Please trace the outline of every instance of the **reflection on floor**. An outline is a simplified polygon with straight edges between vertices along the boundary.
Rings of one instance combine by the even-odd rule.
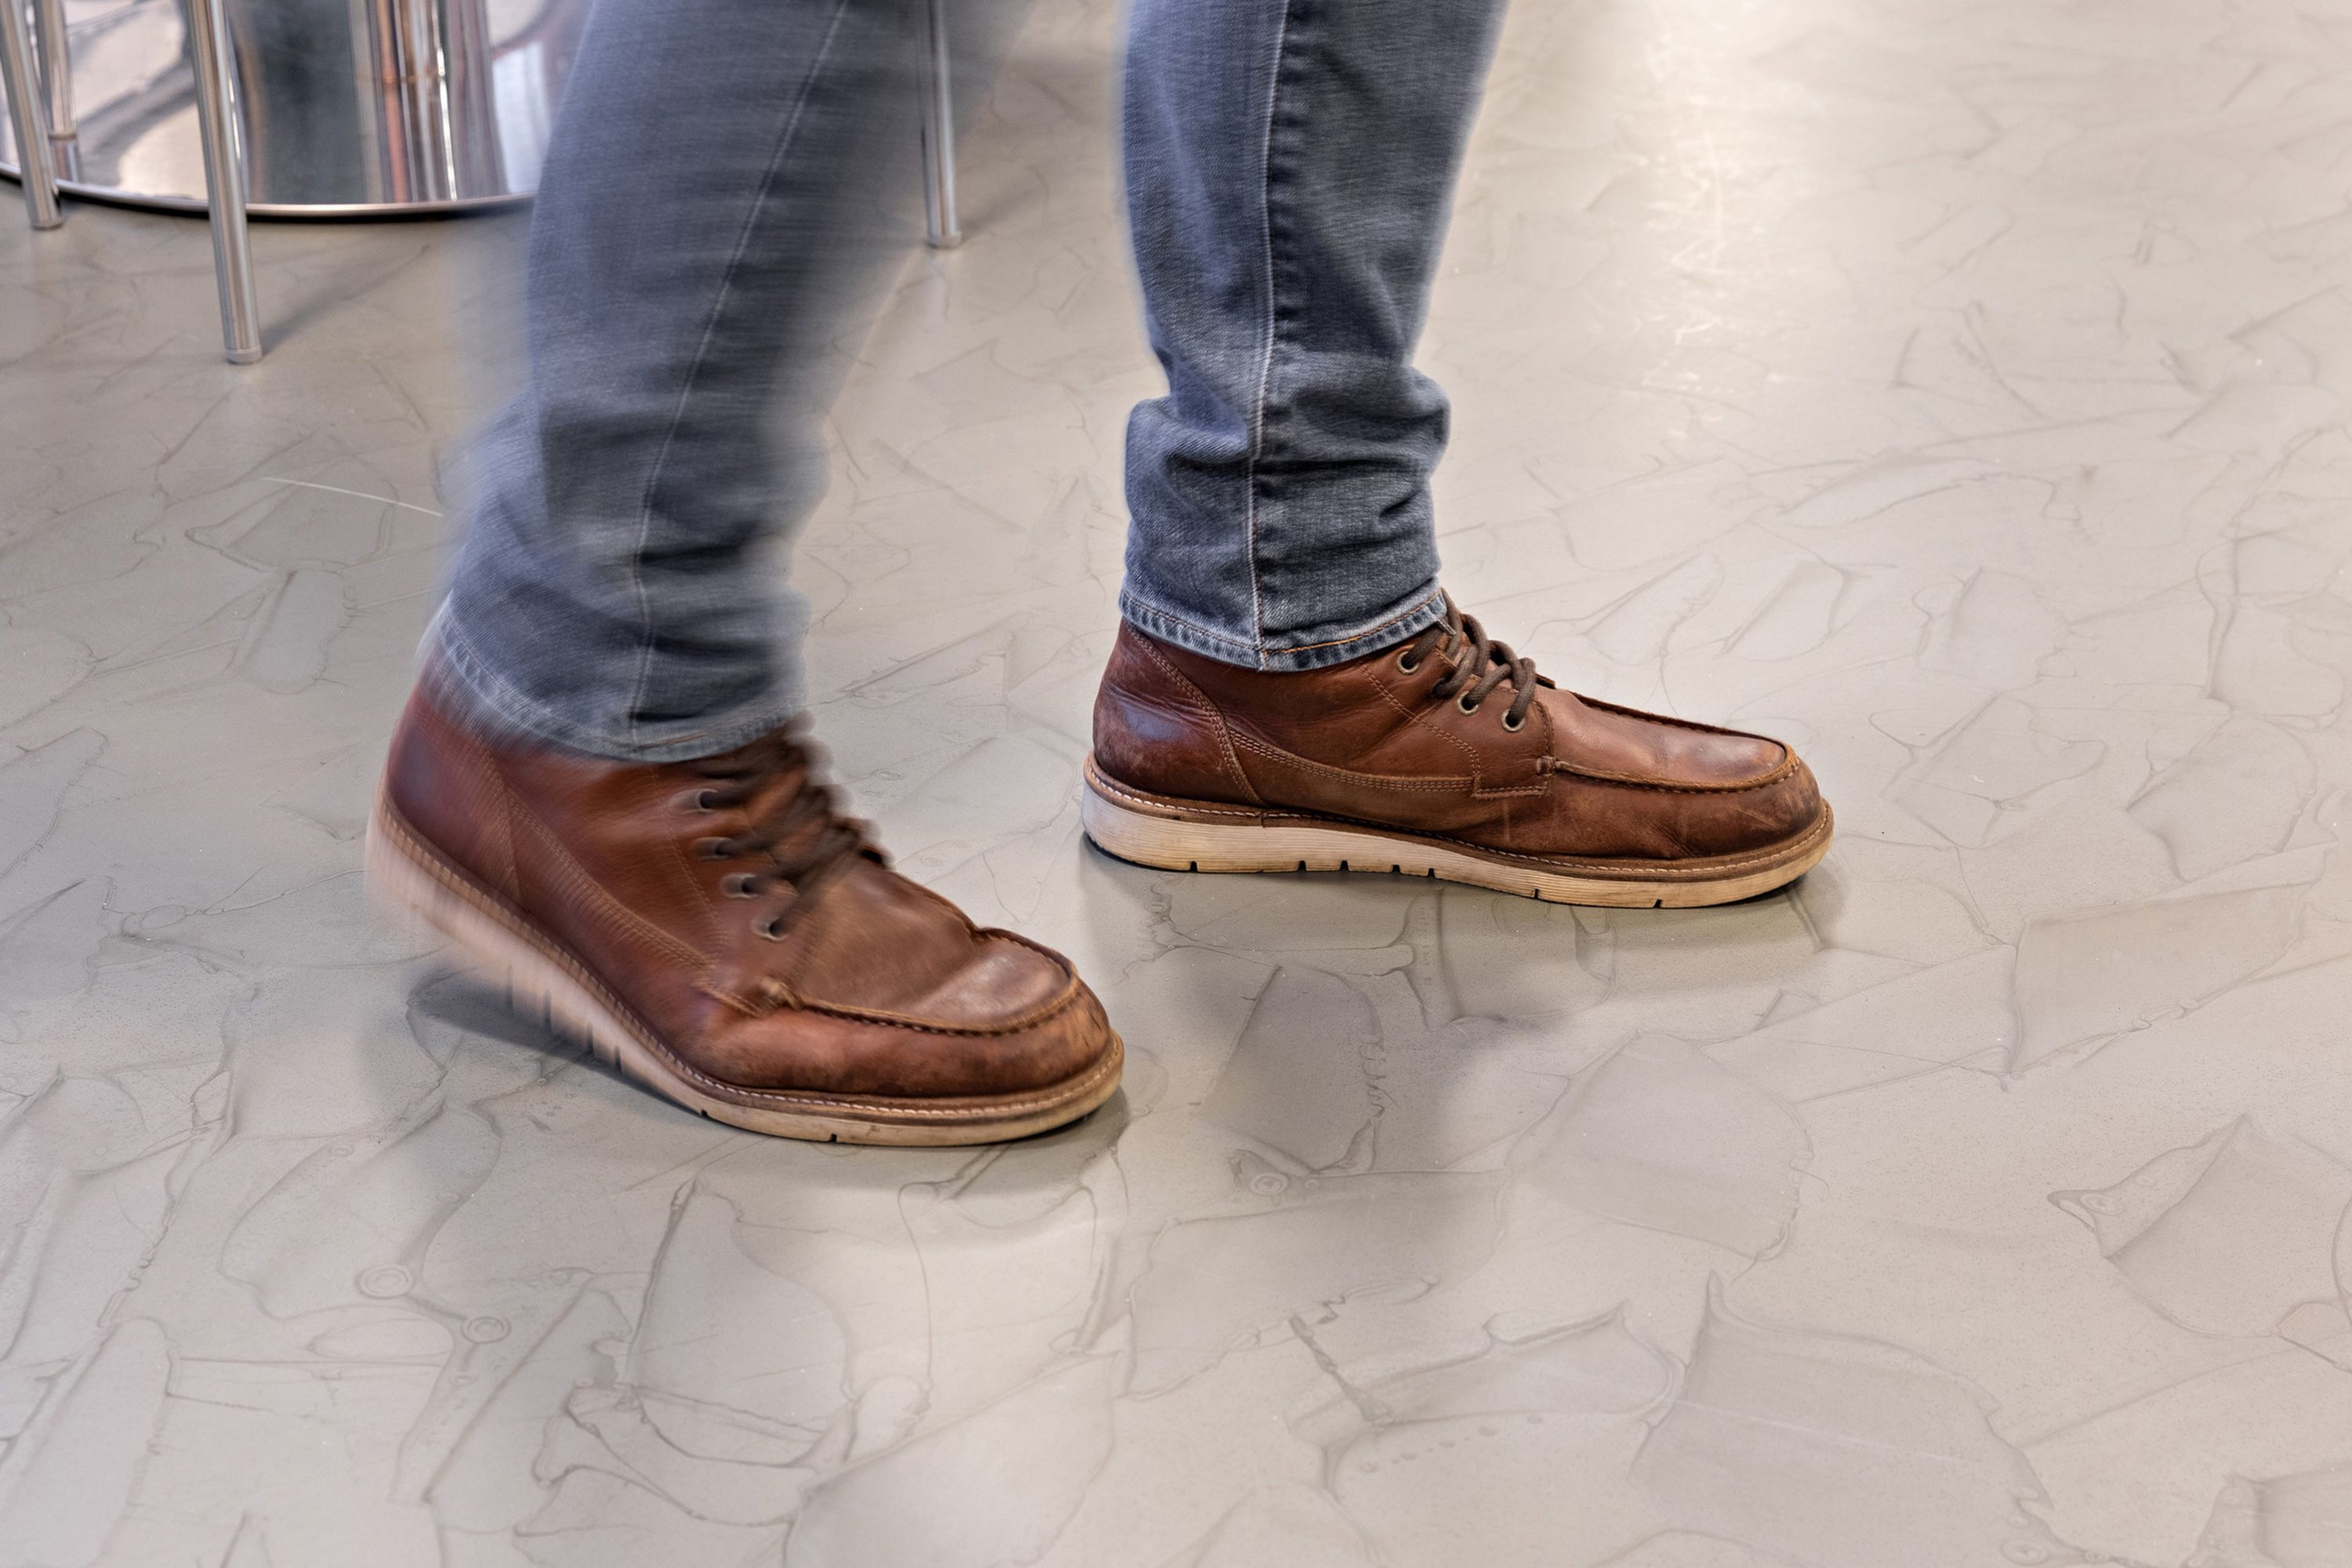
[[[87,208],[44,237],[0,227],[0,1563],[64,1565],[892,1564],[1941,1568],[2004,1563],[2317,1568],[2352,1559],[2352,1337],[2339,1271],[2352,1188],[2352,865],[2343,857],[2352,639],[2351,305],[2352,31],[2274,0],[1522,4],[1469,171],[1426,357],[1458,404],[1441,507],[1452,587],[1566,685],[1787,733],[1816,762],[1843,819],[1841,847],[1793,893],[1712,912],[1582,912],[1387,879],[1188,879],[1110,863],[1080,843],[1074,787],[1119,561],[1122,411],[1150,387],[1112,203],[1108,0],[1041,0],[967,152],[968,247],[914,261],[838,412],[836,487],[804,540],[821,735],[901,861],[974,910],[1070,950],[1103,992],[1134,1053],[1124,1099],[1062,1135],[984,1152],[848,1152],[736,1136],[619,1085],[367,913],[357,869],[362,812],[434,584],[436,458],[512,368],[513,223],[259,231],[274,353],[249,372],[216,363],[205,234],[194,224]]]

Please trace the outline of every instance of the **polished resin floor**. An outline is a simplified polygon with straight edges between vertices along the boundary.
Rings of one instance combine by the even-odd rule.
[[[367,911],[358,866],[370,782],[434,594],[437,458],[513,374],[514,223],[259,230],[268,361],[220,363],[202,227],[88,206],[37,238],[0,205],[0,1563],[11,1568],[653,1568],[676,1563],[831,1568],[1934,1568],[2097,1562],[2168,1568],[2340,1568],[2352,1562],[2352,20],[2275,0],[1521,0],[1475,145],[1424,357],[1457,400],[1440,504],[1451,587],[1565,685],[1790,736],[1820,770],[1844,830],[1827,864],[1789,893],[1717,911],[1586,912],[1385,879],[1185,878],[1107,861],[1079,838],[1076,784],[1118,571],[1123,410],[1153,387],[1115,216],[1108,0],[1037,0],[966,146],[967,247],[911,260],[837,410],[834,489],[802,543],[820,735],[904,866],[973,910],[1076,954],[1133,1053],[1124,1095],[1081,1126],[1013,1148],[916,1153],[802,1146],[721,1130],[617,1083]]]

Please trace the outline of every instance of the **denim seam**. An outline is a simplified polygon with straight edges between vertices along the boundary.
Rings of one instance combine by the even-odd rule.
[[[1253,642],[1261,669],[1265,667],[1263,603],[1257,550],[1258,468],[1265,447],[1265,430],[1273,372],[1281,335],[1274,217],[1275,190],[1274,147],[1293,5],[1286,0],[1273,50],[1265,133],[1262,144],[1261,234],[1264,237],[1266,323],[1257,396],[1253,413],[1251,447],[1244,474],[1248,557],[1253,595]]]
[[[786,154],[793,142],[824,63],[828,58],[848,1],[838,0],[803,77],[802,89],[778,137],[719,282],[704,330],[684,375],[676,405],[648,473],[642,498],[639,528],[629,559],[631,587],[645,634],[626,720],[632,744],[635,744],[636,720],[653,668],[655,647],[652,610],[643,569],[643,556],[651,538],[656,494],[669,451],[683,422],[696,380],[714,340],[738,272]]]

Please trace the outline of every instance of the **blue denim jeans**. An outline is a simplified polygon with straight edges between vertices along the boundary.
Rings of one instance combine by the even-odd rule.
[[[600,756],[666,762],[730,750],[782,722],[800,705],[799,605],[771,558],[823,489],[822,415],[882,264],[910,237],[921,35],[917,0],[600,0],[581,46],[541,182],[528,258],[530,382],[477,440],[453,477],[466,528],[426,658],[451,697],[487,725]],[[1150,342],[1168,374],[1169,395],[1139,406],[1129,425],[1127,486],[1131,522],[1121,612],[1139,627],[1217,659],[1270,669],[1318,668],[1405,640],[1441,615],[1428,479],[1446,439],[1446,399],[1412,363],[1457,170],[1504,0],[1134,0],[1127,46],[1123,123],[1128,195]]]

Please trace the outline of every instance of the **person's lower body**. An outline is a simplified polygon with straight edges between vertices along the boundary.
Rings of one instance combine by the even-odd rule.
[[[912,147],[915,18],[906,0],[608,0],[591,25],[542,184],[530,255],[530,381],[473,454],[467,529],[388,776],[374,844],[387,880],[655,1086],[709,1115],[796,1135],[939,1142],[1007,1134],[1083,1113],[1116,1083],[1118,1038],[1059,956],[969,925],[855,844],[783,724],[800,704],[795,616],[755,557],[782,538],[822,485],[817,433],[836,343],[895,238],[893,162]],[[1784,881],[1826,842],[1827,819],[1802,766],[1772,743],[1619,715],[1557,696],[1455,614],[1439,589],[1427,479],[1445,441],[1446,402],[1411,362],[1502,0],[1136,0],[1123,104],[1129,195],[1150,336],[1171,384],[1130,425],[1129,575],[1087,773],[1088,831],[1115,854],[1184,868],[1266,868],[1273,837],[1306,827],[1443,840],[1431,874],[1536,857],[1578,864],[1539,896],[1577,896],[1595,861],[1707,862],[1677,903],[1757,891],[1756,847]],[[1508,776],[1421,708],[1510,688]],[[1623,831],[1594,835],[1588,795],[1553,797],[1566,777],[1601,784]],[[1364,678],[1402,644],[1423,650],[1417,686]],[[1250,849],[1190,853],[1204,832],[1247,827]],[[1648,795],[1700,804],[1661,815]]]
[[[606,0],[595,8],[574,64],[533,212],[527,264],[528,382],[452,468],[465,530],[427,648],[452,700],[486,729],[615,761],[669,762],[722,752],[775,729],[800,706],[799,605],[769,556],[824,489],[823,413],[855,342],[845,342],[909,236],[919,108],[920,0]]]
[[[651,763],[719,752],[773,728],[800,705],[799,604],[752,558],[784,536],[823,487],[820,423],[846,330],[910,227],[919,8],[911,0],[609,0],[591,26],[542,182],[530,251],[530,383],[474,449],[463,484],[468,525],[430,646],[455,679],[457,700],[487,724],[593,755]],[[1136,626],[1211,658],[1270,670],[1323,668],[1414,636],[1441,616],[1428,478],[1446,441],[1446,399],[1412,364],[1452,192],[1505,0],[1135,0],[1126,56],[1123,133],[1127,191],[1152,346],[1169,372],[1170,394],[1135,411],[1128,467],[1132,527],[1121,612]]]
[[[575,62],[533,216],[528,277],[529,382],[460,464],[456,485],[467,521],[446,603],[427,636],[419,689],[395,734],[370,835],[371,881],[446,931],[476,963],[636,1079],[700,1114],[757,1131],[816,1140],[923,1144],[1014,1138],[1083,1116],[1117,1089],[1122,1050],[1097,1002],[1063,957],[1008,932],[977,929],[949,902],[896,873],[835,803],[791,717],[800,705],[794,611],[762,559],[822,489],[821,416],[856,323],[909,229],[919,82],[919,0],[601,0]]]

